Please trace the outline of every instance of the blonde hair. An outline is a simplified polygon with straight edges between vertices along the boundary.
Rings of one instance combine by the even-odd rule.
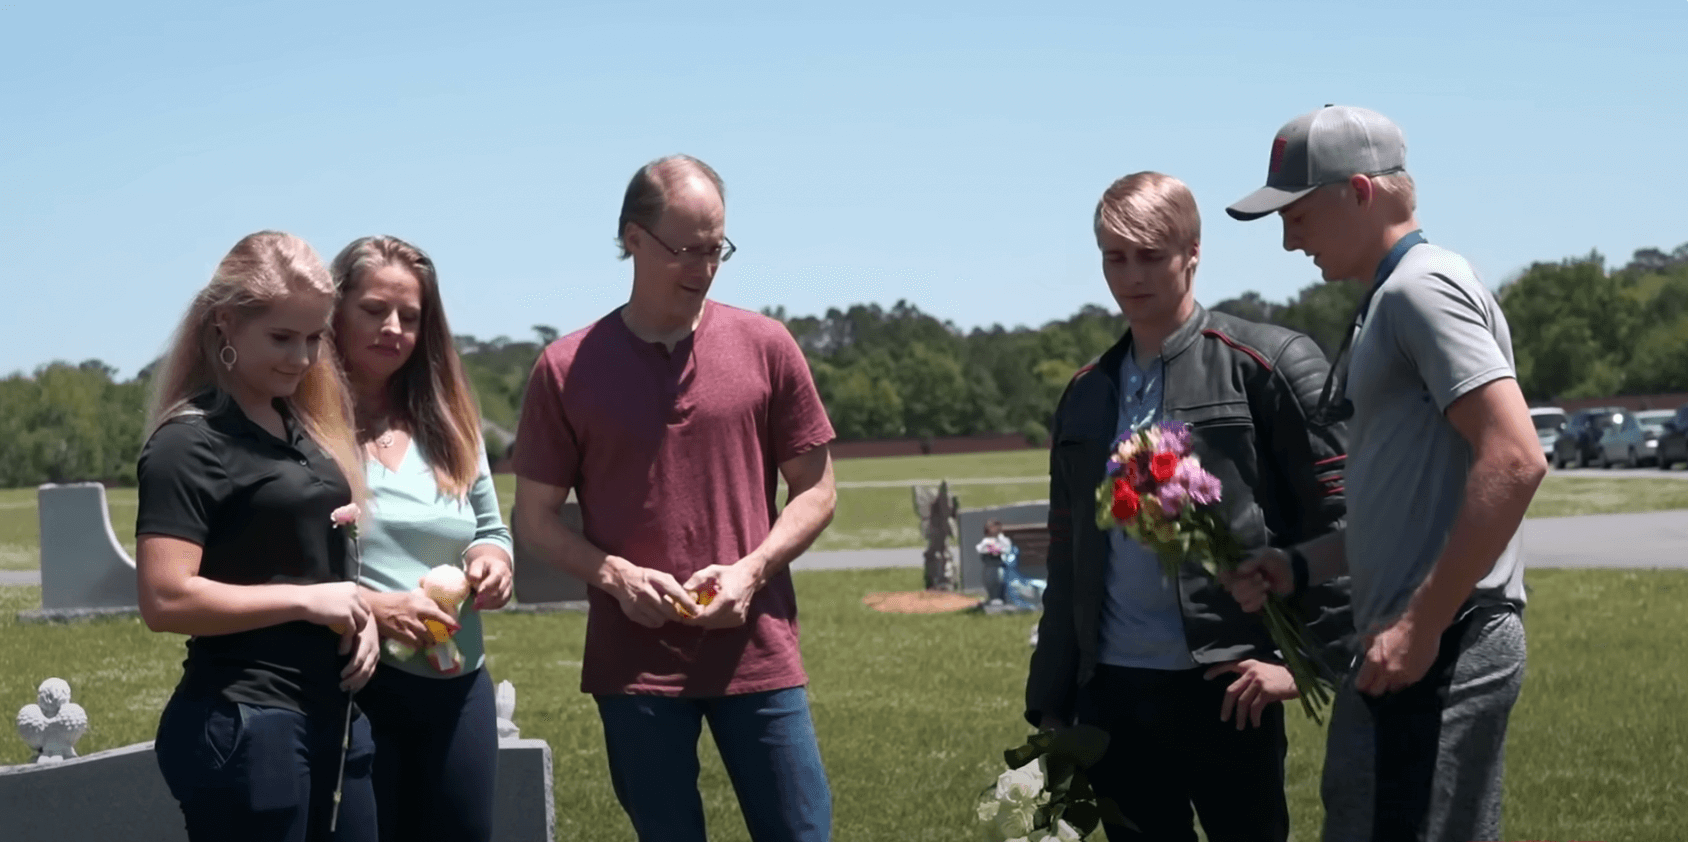
[[[219,263],[209,284],[196,294],[173,337],[155,380],[146,429],[149,437],[162,425],[178,417],[207,413],[193,401],[206,390],[216,390],[212,413],[229,405],[232,374],[217,362],[224,341],[216,319],[225,314],[232,325],[244,323],[264,313],[276,302],[293,295],[333,296],[333,286],[318,254],[302,239],[282,232],[262,231],[242,238]],[[283,399],[300,430],[326,452],[340,468],[352,490],[354,501],[361,503],[367,497],[361,462],[357,457],[348,390],[330,336],[292,395]]]
[[[1105,191],[1096,208],[1093,224],[1098,235],[1106,231],[1136,243],[1182,248],[1200,241],[1201,224],[1196,202],[1187,186],[1179,179],[1156,172],[1139,172],[1118,179]]]
[[[336,321],[348,298],[368,274],[386,265],[399,266],[413,275],[420,286],[421,314],[416,347],[404,366],[390,377],[387,385],[390,402],[407,425],[426,462],[432,467],[439,490],[447,497],[464,498],[479,476],[480,414],[455,347],[440,296],[435,265],[424,251],[394,236],[369,236],[353,241],[337,255],[331,267],[336,297]]]
[[[1369,177],[1378,191],[1400,203],[1409,214],[1416,212],[1416,185],[1411,175],[1403,171]]]
[[[1403,170],[1382,174],[1365,176],[1372,184],[1377,195],[1396,203],[1408,216],[1416,212],[1416,185],[1411,175]],[[1336,189],[1347,200],[1353,196],[1353,188],[1348,178],[1324,185],[1320,189]]]

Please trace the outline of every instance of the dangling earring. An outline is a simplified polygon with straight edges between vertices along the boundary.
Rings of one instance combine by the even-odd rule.
[[[218,354],[218,359],[222,363],[226,370],[232,370],[238,359],[238,353],[231,344],[224,343]]]

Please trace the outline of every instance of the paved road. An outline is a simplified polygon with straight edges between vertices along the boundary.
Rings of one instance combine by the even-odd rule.
[[[1688,567],[1688,511],[1678,511],[1528,519],[1523,524],[1523,548],[1528,568],[1631,568]],[[849,569],[922,566],[921,548],[811,552],[792,565],[797,570]]]
[[[1688,480],[1688,470],[1677,468],[1667,471],[1662,471],[1655,467],[1643,467],[1632,469],[1613,468],[1609,469],[1591,468],[1578,468],[1550,469],[1550,475],[1557,476],[1610,479],[1665,479]]]
[[[1688,568],[1688,511],[1677,511],[1530,519],[1523,526],[1523,544],[1527,566],[1535,568]],[[922,567],[922,551],[919,547],[846,551],[811,552],[793,563],[794,570],[823,570]],[[0,570],[0,585],[39,585],[39,570]]]

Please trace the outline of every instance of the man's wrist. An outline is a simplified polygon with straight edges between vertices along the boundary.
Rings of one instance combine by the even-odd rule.
[[[1297,547],[1292,545],[1284,549],[1290,570],[1292,581],[1292,593],[1298,594],[1303,592],[1308,588],[1310,575],[1309,562],[1305,554]]]
[[[591,583],[617,597],[626,594],[631,590],[631,580],[635,573],[634,565],[625,559],[610,555],[606,555],[598,567]]]
[[[772,574],[773,565],[770,559],[759,551],[755,551],[741,559],[733,566],[743,568],[753,592],[760,591]]]

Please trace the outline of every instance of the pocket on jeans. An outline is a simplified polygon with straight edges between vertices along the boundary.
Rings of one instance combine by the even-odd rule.
[[[246,731],[246,726],[251,714],[251,707],[245,704],[219,700],[207,712],[204,724],[204,743],[212,771],[221,770],[235,757]]]

